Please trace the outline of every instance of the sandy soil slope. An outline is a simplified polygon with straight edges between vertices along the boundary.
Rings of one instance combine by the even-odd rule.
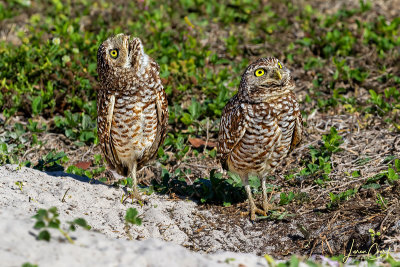
[[[121,204],[122,189],[100,184],[91,184],[88,179],[63,173],[46,173],[27,168],[17,169],[17,166],[7,165],[0,167],[0,230],[2,234],[0,245],[0,257],[2,266],[19,266],[23,263],[28,262],[42,266],[90,266],[94,264],[98,266],[228,266],[227,262],[232,266],[238,266],[243,263],[247,266],[266,266],[266,260],[254,255],[229,252],[221,252],[214,254],[203,254],[192,252],[181,246],[188,243],[190,237],[184,232],[189,230],[198,216],[211,216],[205,212],[197,214],[196,203],[188,201],[172,201],[163,196],[153,194],[145,197],[147,203],[142,207],[137,204]],[[53,206],[57,207],[60,214],[60,219],[66,228],[65,223],[79,217],[84,218],[93,228],[89,231],[81,229],[71,233],[71,237],[75,240],[75,244],[68,243],[57,230],[51,230],[52,238],[50,242],[42,241],[37,241],[35,237],[39,232],[33,228],[35,221],[32,217],[40,207],[47,209]],[[132,207],[137,208],[143,220],[142,226],[125,227],[124,217],[127,208]],[[23,183],[22,190],[14,183],[18,181]],[[130,235],[135,241],[128,240]],[[142,242],[135,239],[147,239]]]

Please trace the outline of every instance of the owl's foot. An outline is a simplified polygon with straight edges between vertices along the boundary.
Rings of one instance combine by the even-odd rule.
[[[130,191],[124,190],[126,193],[126,198],[125,196],[124,201],[128,199],[130,199],[130,202],[131,200],[133,205],[133,203],[137,203],[141,206],[146,205],[148,203],[147,200],[143,199],[141,194],[140,193],[137,189],[131,188],[134,190]]]
[[[262,180],[262,206],[265,213],[268,214],[269,211],[279,209],[273,202],[272,199],[274,194],[274,190],[273,189],[271,193],[270,191],[270,196],[268,199],[268,195],[266,185],[266,180],[264,177]],[[272,201],[272,205],[271,203]]]
[[[265,199],[262,204],[264,212],[267,214],[268,214],[269,210],[273,209],[276,207],[272,204],[271,204]]]
[[[263,209],[266,214],[271,210],[275,211],[284,212],[285,210],[285,208],[279,206],[274,204],[272,204],[268,202],[263,202]]]
[[[143,201],[142,197],[136,187],[131,193],[132,199],[135,199],[139,201],[139,202],[143,202]]]
[[[272,200],[273,195],[271,193],[271,195],[268,199],[266,194],[267,193],[263,194],[262,205],[262,207],[265,213],[268,214],[269,211],[272,210],[278,211],[282,212],[286,210],[282,207],[277,206],[279,205],[274,204],[274,202]]]
[[[263,216],[265,216],[268,214],[265,211],[256,207],[253,208],[255,209],[250,208],[250,212],[242,212],[241,215],[244,216],[249,216],[250,214],[250,219],[251,221],[255,221],[256,219],[256,214]]]
[[[249,205],[250,217],[251,221],[255,221],[256,217],[255,215],[256,213],[262,215],[262,216],[266,216],[266,213],[262,210],[258,208],[257,207],[255,204],[253,197],[252,197],[250,185],[246,185],[245,188],[248,197]]]

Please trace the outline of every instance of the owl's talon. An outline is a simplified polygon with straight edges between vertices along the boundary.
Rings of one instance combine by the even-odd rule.
[[[243,217],[247,217],[250,216],[250,221],[254,222],[256,218],[255,213],[255,212],[253,213],[248,211],[246,212],[241,212],[241,214],[239,214]]]
[[[263,202],[263,210],[267,215],[269,211],[270,210],[274,209],[274,206],[268,203]]]
[[[262,216],[266,216],[267,214],[267,212],[261,209],[256,208],[255,213]]]
[[[256,219],[256,214],[263,216],[264,216],[268,215],[262,210],[258,208],[254,209],[256,210],[251,211],[250,217],[251,221],[255,221]]]
[[[250,211],[251,212],[241,212],[241,216],[244,217],[246,217],[250,215],[250,219],[251,221],[255,221],[256,219],[256,214],[263,216],[267,216],[267,213],[263,210],[256,207],[255,209]]]
[[[249,212],[248,211],[246,212],[242,212],[239,214],[243,217],[245,217],[249,216]]]

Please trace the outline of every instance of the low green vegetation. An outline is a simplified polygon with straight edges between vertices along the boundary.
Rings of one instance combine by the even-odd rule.
[[[330,180],[329,175],[332,170],[332,166],[331,157],[333,153],[340,151],[340,146],[343,142],[342,138],[334,127],[332,127],[329,134],[322,136],[322,141],[319,147],[309,146],[310,155],[303,162],[303,169],[299,172],[294,174],[290,174],[285,177],[288,179],[298,179],[296,180],[312,179],[317,185],[323,186],[325,181]]]
[[[356,187],[348,189],[344,191],[337,194],[330,192],[329,193],[330,202],[326,205],[328,209],[335,209],[339,208],[339,205],[353,197],[358,193],[360,188],[365,189],[380,189],[384,186],[385,187],[390,186],[388,187],[394,186],[399,179],[400,169],[400,159],[391,159],[395,166],[393,167],[390,163],[387,171],[384,171],[373,176],[369,178],[362,184]],[[376,191],[376,202],[382,210],[386,210],[388,202],[382,194]],[[351,174],[355,179],[361,175],[356,171]]]
[[[37,239],[40,240],[50,241],[51,238],[50,229],[55,229],[59,231],[66,239],[70,243],[74,243],[73,239],[70,237],[69,232],[75,231],[77,226],[79,226],[89,231],[92,228],[87,223],[85,219],[81,218],[78,218],[72,221],[68,221],[67,223],[69,226],[67,230],[63,229],[60,220],[58,211],[56,207],[52,207],[47,210],[43,209],[38,210],[37,213],[33,217],[36,221],[34,228],[40,231],[37,236]]]

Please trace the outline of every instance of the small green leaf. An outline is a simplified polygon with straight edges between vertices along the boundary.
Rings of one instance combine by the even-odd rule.
[[[56,216],[58,216],[57,208],[56,207],[52,207],[48,209],[49,212]]]
[[[126,180],[126,185],[131,188],[133,187],[133,179],[131,177],[127,177]]]
[[[44,227],[45,227],[45,223],[42,221],[37,221],[34,226],[35,229],[40,229]]]
[[[398,174],[393,170],[395,169],[389,168],[388,171],[388,179],[391,181],[395,181],[399,179],[399,178]]]
[[[71,223],[73,224],[70,224],[69,230],[71,231],[75,231],[76,229],[76,228],[75,224]]]
[[[261,186],[261,183],[259,178],[255,176],[250,176],[248,180],[249,184],[252,188],[257,189]]]
[[[38,96],[34,98],[32,102],[32,111],[34,115],[38,115],[42,111],[43,107],[43,103],[42,98],[41,96]]]
[[[299,265],[299,258],[297,256],[293,255],[292,256],[290,261],[290,265],[288,266],[293,267],[298,267]]]
[[[44,230],[40,232],[37,238],[39,240],[43,240],[50,241],[51,236],[49,232],[46,230]]]
[[[376,183],[370,183],[372,184],[367,184],[362,186],[362,188],[367,189],[371,188],[372,189],[377,189],[381,188],[381,185],[380,185]]]
[[[191,125],[193,121],[192,118],[192,116],[188,113],[183,113],[183,116],[180,118],[181,122],[185,124],[186,125]]]
[[[90,228],[92,227],[88,225],[85,219],[81,218],[78,218],[73,221],[73,222],[78,225],[88,230],[92,229]]]
[[[400,172],[400,160],[399,159],[395,159],[395,167],[397,172]]]
[[[198,118],[200,114],[200,108],[201,110],[200,104],[194,97],[191,102],[191,105],[189,107],[189,113],[192,115],[190,116],[194,119],[193,120],[199,119]]]
[[[140,226],[142,224],[142,220],[136,216],[138,216],[138,210],[137,212],[136,208],[130,208],[128,209],[127,209],[125,218],[126,222],[138,225]]]
[[[231,202],[223,202],[223,206],[226,207],[227,207],[231,206]]]
[[[32,216],[32,218],[34,218],[38,220],[44,220],[42,219],[48,216],[48,211],[44,209],[40,209],[38,210],[36,215]]]
[[[49,229],[50,228],[58,229],[59,227],[59,223],[58,223],[55,221],[50,221],[48,225]]]

